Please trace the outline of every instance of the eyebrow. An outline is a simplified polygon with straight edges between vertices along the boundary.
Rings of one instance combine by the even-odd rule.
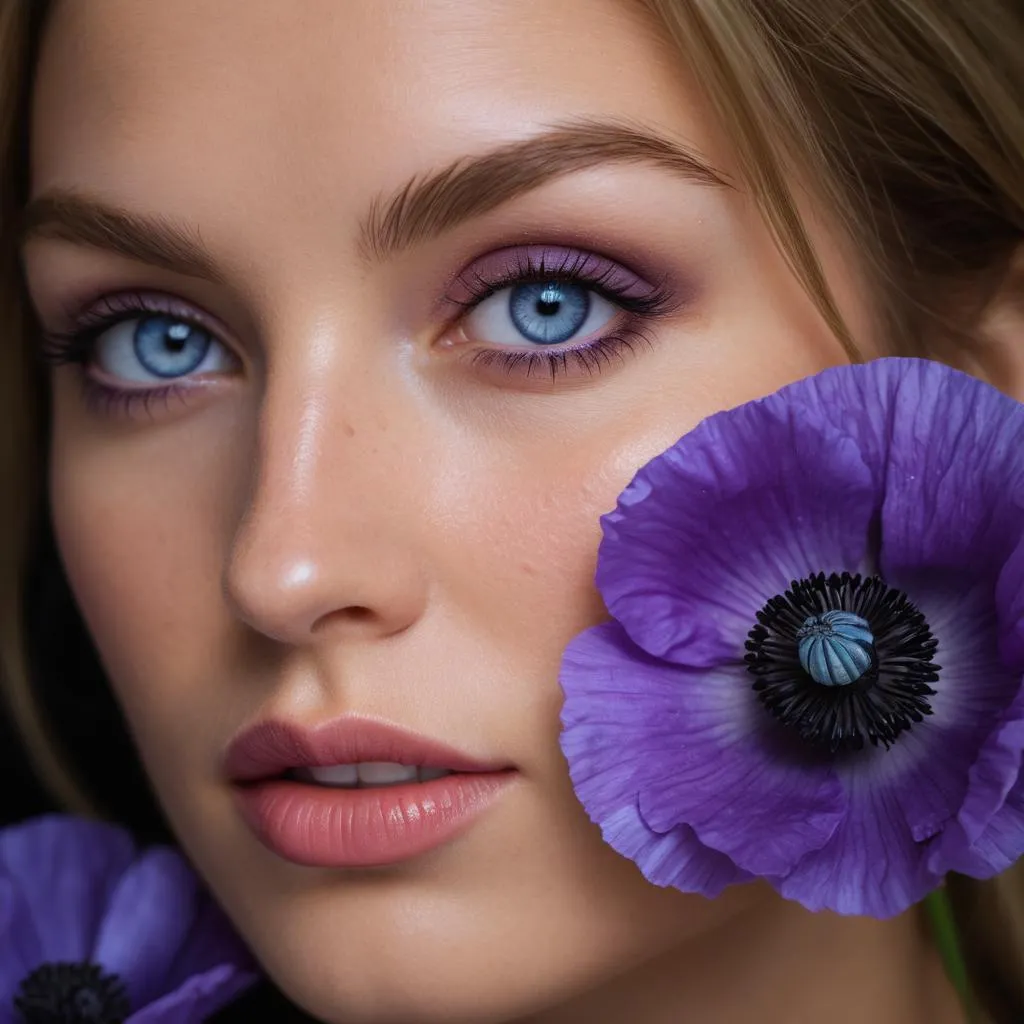
[[[361,234],[363,253],[382,260],[409,246],[438,235],[560,177],[606,163],[652,164],[699,185],[732,188],[726,178],[690,147],[627,123],[585,120],[555,124],[536,136],[511,142],[482,155],[464,158],[427,177],[413,179],[388,198],[375,200]]]
[[[30,201],[22,215],[19,227],[19,246],[24,246],[31,238],[52,238],[105,250],[145,264],[159,267],[181,275],[222,282],[224,278],[196,230],[173,223],[165,218],[133,213],[75,191],[61,189],[46,193]]]
[[[625,123],[583,120],[553,125],[537,135],[508,143],[481,155],[465,157],[430,175],[414,178],[389,196],[375,198],[360,231],[360,250],[366,259],[384,260],[410,246],[441,234],[564,175],[608,163],[651,164],[699,185],[732,188],[726,178],[690,147]],[[18,228],[20,246],[33,238],[52,238],[97,248],[182,275],[223,283],[223,275],[196,229],[160,217],[135,213],[74,190],[60,189],[39,195],[27,205]]]

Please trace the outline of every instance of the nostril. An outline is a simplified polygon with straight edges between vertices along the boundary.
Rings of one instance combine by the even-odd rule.
[[[349,606],[338,613],[350,620],[359,622],[369,620],[375,617],[374,611],[368,607],[362,606]]]
[[[334,624],[346,624],[358,625],[372,623],[380,617],[371,607],[355,605],[337,609],[319,618],[312,627],[313,632],[319,632]]]

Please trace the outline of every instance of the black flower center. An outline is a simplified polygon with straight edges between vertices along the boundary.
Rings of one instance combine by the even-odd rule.
[[[14,1006],[24,1024],[121,1024],[128,1017],[130,1010],[129,1002],[122,983],[117,975],[104,973],[100,967],[91,963],[59,963],[45,963],[31,972],[22,981],[14,999]]]
[[[938,680],[939,666],[931,662],[938,646],[922,613],[901,593],[876,576],[820,574],[793,583],[785,593],[771,598],[757,614],[758,623],[748,634],[746,664],[756,679],[753,687],[765,709],[808,742],[833,752],[863,748],[866,741],[889,748],[899,735],[933,712],[927,698],[936,692],[929,684]]]

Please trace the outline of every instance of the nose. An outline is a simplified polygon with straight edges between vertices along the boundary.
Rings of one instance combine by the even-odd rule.
[[[410,456],[409,431],[395,421],[401,402],[364,386],[357,396],[322,371],[317,373],[295,371],[281,373],[264,389],[247,499],[224,569],[223,587],[237,617],[263,635],[290,646],[310,645],[325,637],[386,638],[409,629],[424,612],[427,588],[423,565],[416,548],[419,529],[416,512],[422,461]]]

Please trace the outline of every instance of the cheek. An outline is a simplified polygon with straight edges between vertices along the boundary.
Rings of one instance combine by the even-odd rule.
[[[172,425],[157,443],[145,443],[127,430],[116,436],[97,436],[97,424],[79,413],[79,402],[69,395],[70,383],[57,383],[50,478],[53,521],[68,580],[148,766],[160,759],[162,749],[198,741],[189,731],[218,700],[218,688],[209,686],[210,666],[228,640],[220,587],[226,496],[231,493],[231,463],[215,432],[202,431],[202,445],[186,424]]]
[[[562,423],[561,430],[541,439],[529,428],[510,432],[510,442],[502,445],[487,437],[468,460],[451,463],[435,498],[444,513],[432,540],[431,556],[445,595],[464,617],[455,633],[485,639],[492,651],[518,669],[517,692],[524,694],[541,690],[550,705],[557,706],[562,694],[556,682],[561,654],[572,636],[608,617],[593,581],[602,534],[600,518],[615,507],[619,494],[642,464],[677,438],[673,426],[666,427],[664,410],[658,410],[652,425],[621,418],[628,430],[609,419],[578,434]]]
[[[546,466],[537,460],[522,462],[511,459],[490,466],[487,459],[474,484],[456,485],[447,500],[458,541],[443,551],[448,577],[459,587],[476,591],[481,626],[510,635],[527,628],[534,641],[589,625],[600,613],[600,604],[593,586],[593,572],[600,535],[599,516],[613,506],[618,488],[606,479],[604,472],[583,464]],[[541,622],[547,623],[543,631],[534,628]]]

